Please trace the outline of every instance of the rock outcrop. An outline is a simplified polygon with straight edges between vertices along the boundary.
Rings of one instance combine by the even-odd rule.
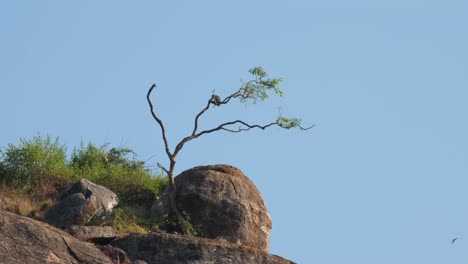
[[[70,234],[76,238],[86,241],[91,241],[95,243],[102,244],[109,242],[117,237],[117,231],[113,227],[107,226],[70,226],[65,230]]]
[[[45,220],[58,227],[65,228],[70,234],[48,224],[1,210],[0,199],[0,264],[49,263],[89,263],[102,264],[109,263],[130,264],[159,263],[176,264],[180,263],[195,264],[221,263],[240,264],[290,264],[294,262],[268,253],[271,219],[260,193],[250,180],[237,168],[227,165],[200,166],[186,171],[175,178],[177,189],[176,200],[178,208],[190,217],[190,222],[201,237],[185,236],[160,232],[145,234],[133,234],[117,237],[116,230],[105,226],[84,226],[94,217],[109,214],[118,201],[117,195],[101,186],[85,180],[81,180],[70,187],[62,194],[59,202],[48,210]],[[97,247],[87,241],[99,244]]]
[[[118,198],[115,193],[100,185],[95,184],[85,179],[82,179],[69,187],[61,196],[60,201],[48,210],[45,216],[47,222],[55,226],[63,228],[74,225],[85,225],[96,216],[104,216],[111,213],[114,206],[116,206],[118,202]]]
[[[151,234],[135,234],[122,238],[114,240],[112,244],[117,247],[123,249],[131,260],[142,260],[148,263],[169,264],[209,264],[213,263],[234,264],[290,264],[295,263],[278,256],[272,255],[265,251],[250,247],[233,244],[224,240],[200,238],[163,233],[155,233]]]
[[[6,211],[0,211],[0,263],[11,264],[40,263],[74,264],[83,263],[108,264],[112,264],[111,260],[103,253],[91,243],[81,241],[74,238],[65,232],[49,225],[35,220],[17,215]]]
[[[238,169],[229,165],[212,165],[196,167],[185,171],[175,178],[177,189],[176,200],[178,208],[189,215],[191,223],[201,236],[207,238],[222,238],[230,242],[248,246],[268,251],[270,232],[272,225],[271,218],[266,208],[261,194],[251,181]]]

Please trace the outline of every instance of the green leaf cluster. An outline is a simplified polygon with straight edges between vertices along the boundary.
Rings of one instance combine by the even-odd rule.
[[[265,70],[261,67],[254,67],[249,70],[249,73],[253,75],[254,79],[245,83],[241,90],[242,96],[240,101],[244,103],[249,102],[255,103],[259,100],[264,101],[269,99],[269,93],[272,91],[281,97],[284,97],[284,93],[282,91],[279,86],[283,79],[281,78],[269,78]]]
[[[280,116],[280,117],[277,118],[276,122],[278,125],[279,126],[286,129],[296,128],[301,126],[301,124],[302,120],[299,118],[289,118]]]
[[[7,148],[1,149],[0,156],[4,170],[3,180],[19,189],[30,191],[43,181],[51,177],[62,178],[71,176],[71,172],[66,162],[66,147],[58,142],[58,138],[52,140],[50,136],[42,137],[40,134],[30,140],[26,139],[21,139],[18,147],[10,143]]]

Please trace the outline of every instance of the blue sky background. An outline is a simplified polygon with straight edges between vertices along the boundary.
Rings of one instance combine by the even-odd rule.
[[[147,88],[156,81],[159,88],[153,99],[167,128],[172,146],[191,131],[193,117],[206,103],[213,89],[222,97],[241,86],[241,79],[248,79],[248,68],[261,64],[273,77],[284,77],[285,99],[256,105],[234,105],[210,110],[200,123],[205,129],[236,117],[265,124],[274,119],[280,105],[284,114],[302,117],[307,124],[317,124],[312,130],[305,132],[276,129],[239,134],[217,133],[189,143],[179,157],[177,172],[199,165],[225,163],[235,165],[248,175],[262,193],[273,220],[271,252],[301,263],[427,263],[466,263],[468,259],[468,132],[468,1],[447,0],[343,1],[163,1],[85,1],[1,1],[0,6],[0,144],[17,143],[21,137],[31,138],[38,133],[56,136],[71,149],[82,141],[125,146],[134,149],[148,164],[167,163],[158,127],[151,118],[145,99]],[[460,238],[453,246],[450,241],[455,236]]]

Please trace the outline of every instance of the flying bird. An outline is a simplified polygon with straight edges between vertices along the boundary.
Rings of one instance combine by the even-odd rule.
[[[452,243],[453,245],[458,238],[453,238],[452,241]]]

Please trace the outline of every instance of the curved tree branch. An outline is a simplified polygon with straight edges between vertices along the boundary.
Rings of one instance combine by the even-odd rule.
[[[258,128],[263,130],[274,125],[278,125],[277,122],[273,122],[266,125],[259,125],[257,124],[251,125],[241,120],[234,120],[236,121],[226,122],[214,128],[202,131],[196,135],[195,134],[195,138],[199,137],[199,136],[217,131],[222,130],[228,131],[229,132],[233,132],[237,133],[238,132],[247,131],[254,128]],[[233,125],[235,124],[240,124],[244,126],[244,128],[241,127],[237,130],[232,130],[225,127],[228,126]]]
[[[250,98],[254,94],[250,94],[252,93],[248,91],[247,87],[251,86],[253,83],[258,84],[259,84],[258,80],[252,80],[244,84],[235,92],[225,98],[220,104],[227,104],[232,99],[239,98],[239,97],[243,100]]]
[[[275,125],[280,126],[278,122],[274,122],[264,125],[259,125],[257,124],[251,125],[241,120],[234,120],[236,121],[225,122],[214,128],[201,131],[201,132],[188,136],[181,140],[177,145],[174,151],[173,156],[174,159],[182,148],[183,148],[184,144],[205,134],[213,133],[214,132],[223,130],[229,132],[236,133],[250,130],[256,128],[262,129],[263,130],[267,128]],[[235,130],[227,128],[225,127],[236,124],[240,124],[244,126],[245,127],[239,127],[239,129]]]
[[[165,168],[164,166],[159,163],[157,163],[157,166],[161,169],[168,175],[170,174],[170,171]]]
[[[198,128],[198,121],[201,115],[202,115],[208,110],[210,106],[213,102],[213,101],[210,97],[210,101],[209,99],[208,102],[205,108],[200,111],[196,116],[195,120],[194,121],[194,128],[192,134],[192,136],[195,135]]]
[[[156,86],[156,84],[153,84],[148,91],[147,96],[147,100],[150,107],[150,109],[152,116],[156,121],[159,125],[161,129],[162,137],[164,142],[166,154],[168,155],[169,159],[172,159],[172,154],[170,151],[168,141],[166,135],[165,128],[161,119],[156,115],[154,111],[154,107],[150,98],[150,96],[153,90]]]

